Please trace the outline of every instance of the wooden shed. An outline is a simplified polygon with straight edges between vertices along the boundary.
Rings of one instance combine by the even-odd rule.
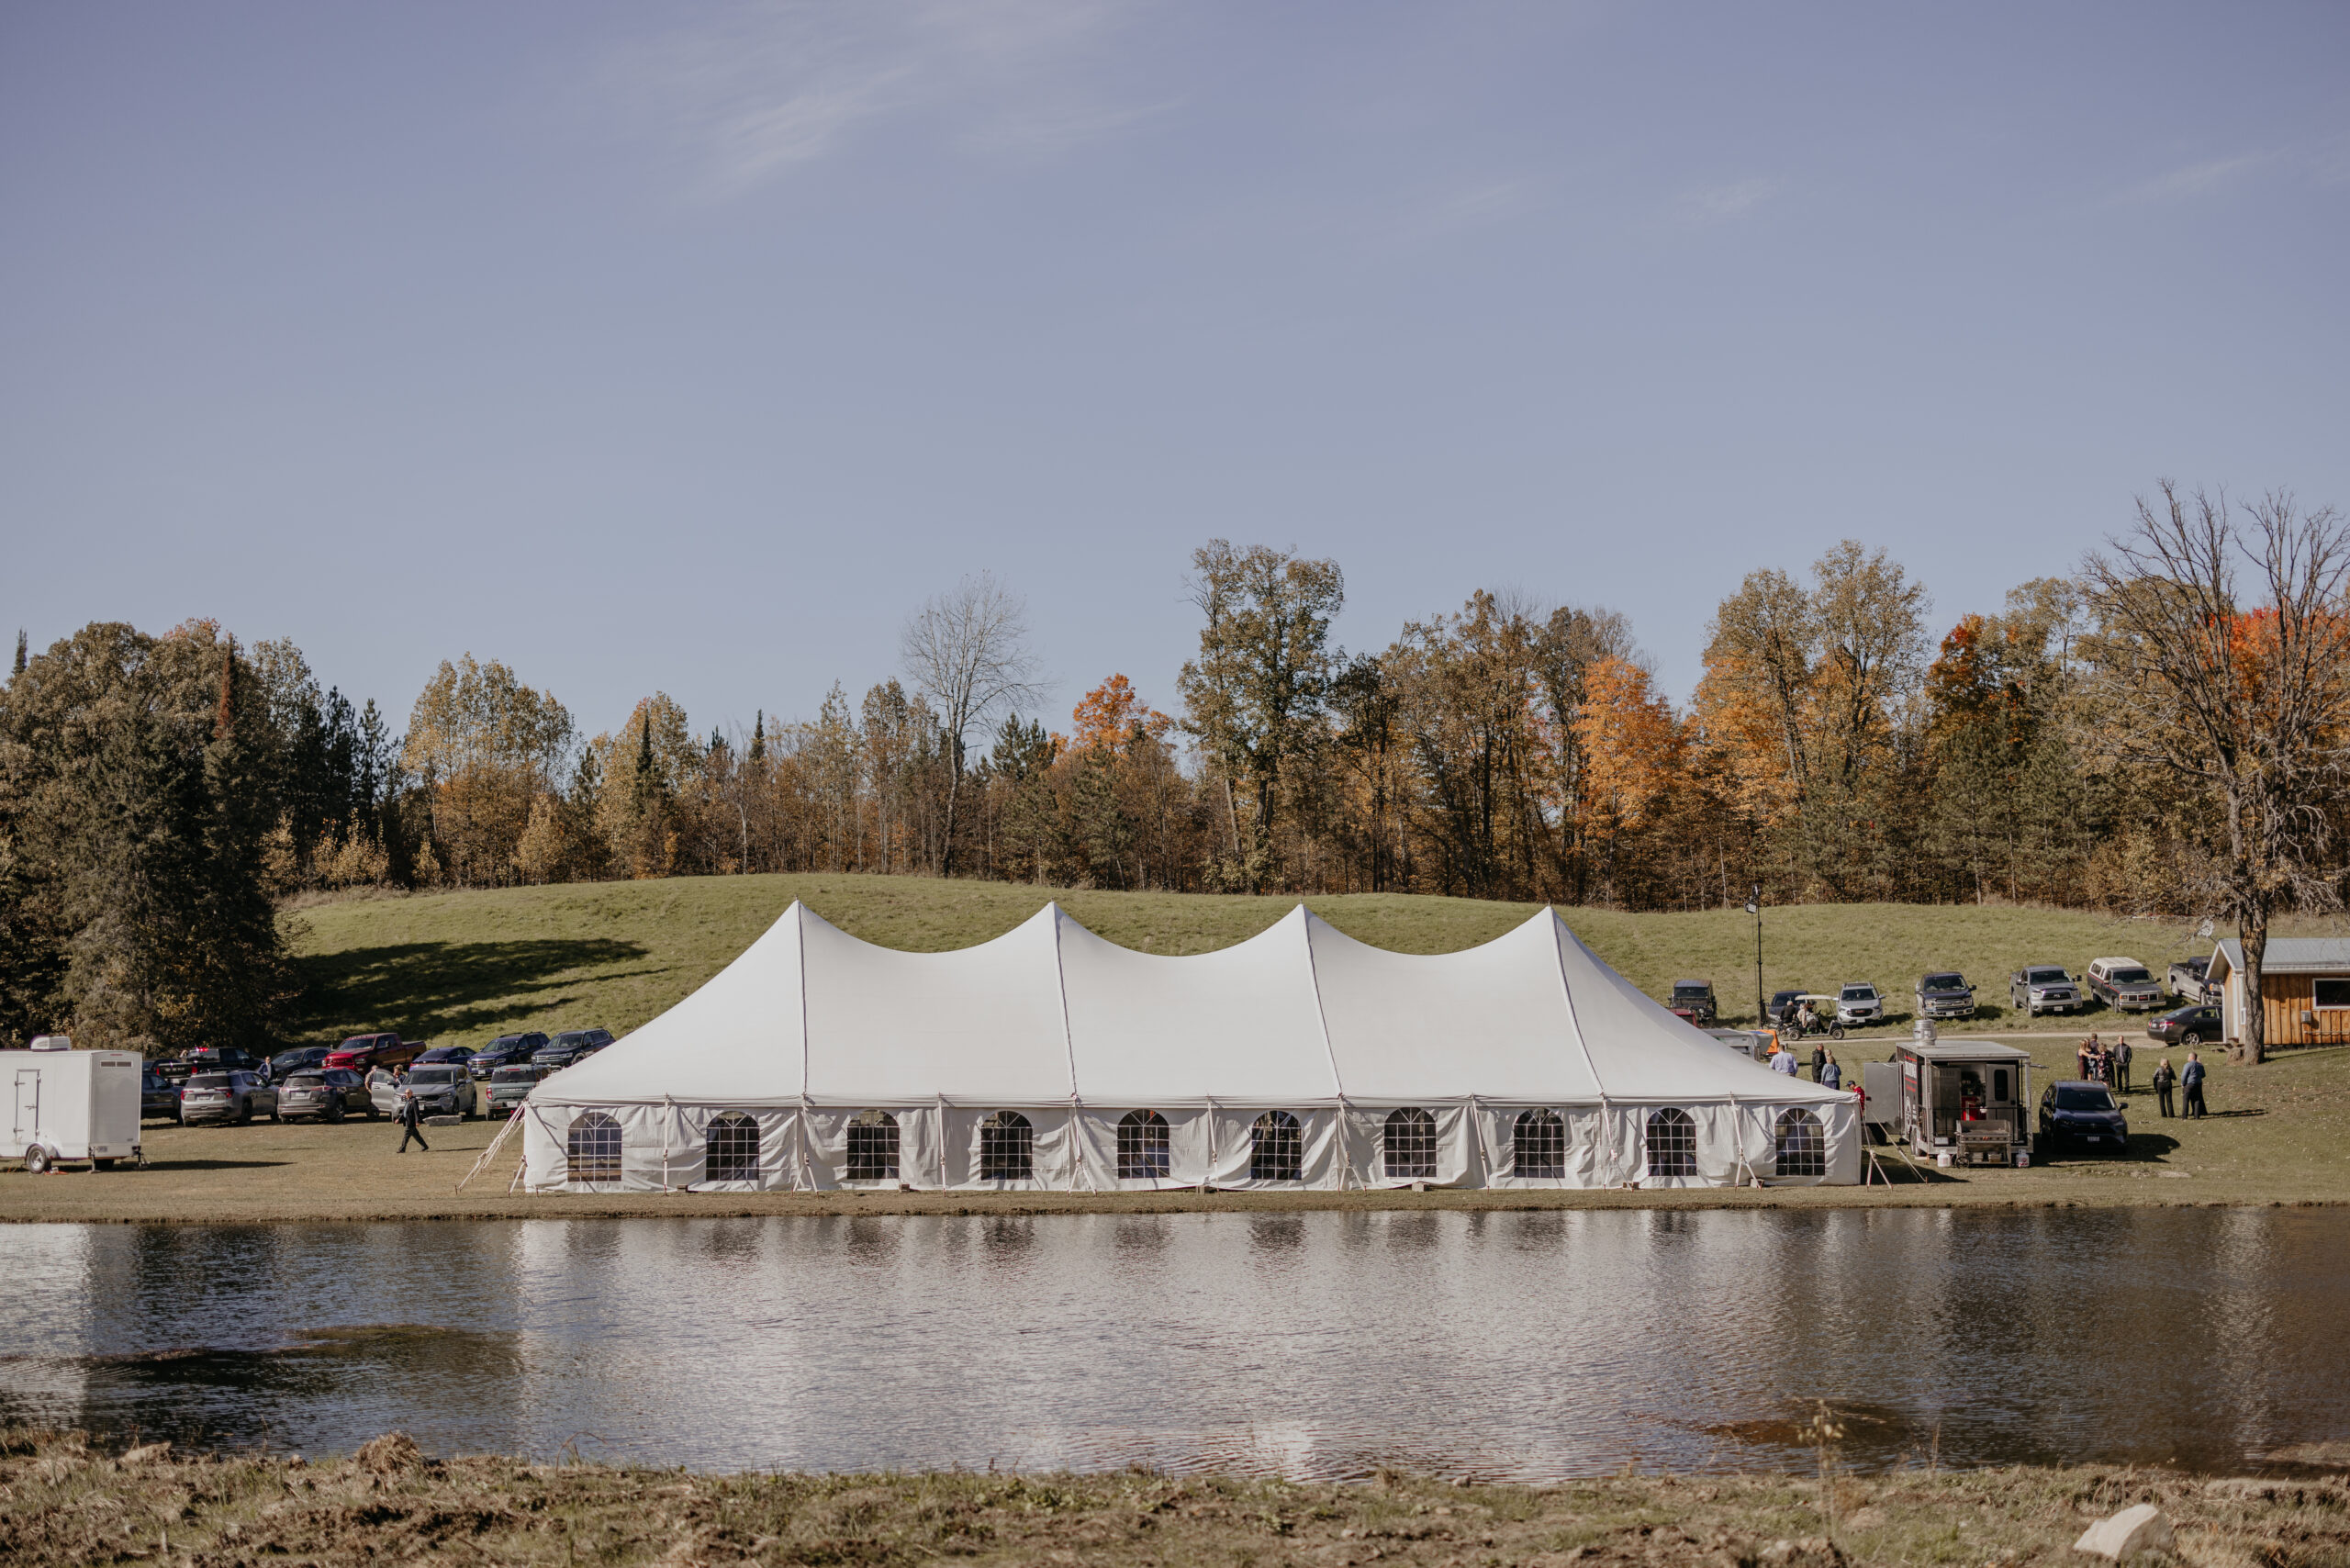
[[[2271,1047],[2350,1042],[2350,938],[2270,937],[2262,964],[2261,1003],[2265,1011],[2264,1040]],[[2244,1038],[2247,999],[2241,941],[2232,937],[2218,942],[2207,972],[2206,982],[2220,991],[2224,1036],[2232,1043]]]

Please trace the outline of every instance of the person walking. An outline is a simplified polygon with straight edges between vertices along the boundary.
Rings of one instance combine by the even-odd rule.
[[[2175,1117],[2174,1093],[2177,1073],[2165,1057],[2159,1062],[2151,1078],[2151,1082],[2156,1095],[2160,1116],[2164,1118]]]
[[[402,1087],[399,1093],[397,1117],[402,1129],[402,1138],[397,1152],[404,1154],[412,1137],[421,1151],[430,1152],[429,1146],[420,1131],[420,1108],[412,1089]]]
[[[2118,1092],[2126,1093],[2131,1091],[2131,1068],[2132,1054],[2128,1039],[2124,1036],[2117,1040],[2112,1052],[2113,1086]]]
[[[2188,1119],[2200,1119],[2208,1114],[2203,1087],[2207,1072],[2197,1053],[2189,1051],[2179,1079],[2184,1092],[2183,1116]]]
[[[1816,1080],[1824,1086],[1832,1089],[1841,1089],[1841,1069],[1831,1052],[1825,1054],[1825,1062],[1816,1072]]]
[[[1815,1045],[1811,1054],[1811,1071],[1812,1081],[1816,1083],[1822,1081],[1821,1076],[1828,1060],[1828,1054],[1822,1046]]]

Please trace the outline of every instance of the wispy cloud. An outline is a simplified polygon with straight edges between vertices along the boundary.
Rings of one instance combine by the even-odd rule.
[[[1514,177],[1475,177],[1414,204],[1407,204],[1387,227],[1388,238],[1406,242],[1436,240],[1447,235],[1505,221],[1536,207],[1539,194],[1533,181]]]
[[[2180,166],[2132,186],[2121,193],[2121,201],[2138,203],[2157,203],[2182,200],[2205,195],[2245,174],[2276,162],[2277,154],[2270,151],[2198,161]]]
[[[1778,177],[1756,177],[1727,185],[1705,187],[1684,194],[1677,205],[1682,217],[1695,223],[1715,223],[1740,217],[1764,205],[1782,191],[1785,183]]]
[[[834,153],[886,122],[929,118],[940,140],[968,151],[1027,156],[1048,154],[1108,135],[1170,106],[1125,103],[1102,95],[1085,67],[1136,11],[1135,6],[1049,0],[929,0],[917,4],[837,6],[814,0],[748,0],[703,25],[637,41],[608,62],[607,81],[697,163],[695,184],[708,196],[732,196]]]

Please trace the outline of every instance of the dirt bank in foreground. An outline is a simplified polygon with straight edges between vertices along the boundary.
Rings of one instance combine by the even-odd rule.
[[[2287,1478],[2207,1480],[2163,1471],[2031,1469],[1839,1478],[1830,1489],[1810,1477],[1618,1478],[1547,1488],[1463,1485],[1398,1476],[1350,1486],[1153,1475],[695,1475],[688,1473],[477,1458],[430,1461],[400,1437],[382,1439],[343,1462],[102,1453],[80,1437],[0,1432],[0,1561],[32,1568],[134,1561],[185,1564],[373,1562],[429,1555],[434,1562],[637,1564],[917,1563],[946,1556],[977,1563],[1650,1564],[2015,1563],[2079,1562],[2070,1545],[2091,1520],[2140,1501],[2156,1503],[2177,1526],[2177,1562],[2266,1568],[2350,1562],[2350,1485],[2303,1462]]]

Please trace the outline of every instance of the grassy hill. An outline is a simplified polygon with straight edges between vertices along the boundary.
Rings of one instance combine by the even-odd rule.
[[[285,916],[306,989],[297,1036],[318,1043],[379,1027],[442,1044],[479,1045],[501,1032],[602,1025],[621,1033],[646,1021],[701,984],[765,930],[796,897],[846,932],[884,946],[925,952],[966,946],[1006,932],[1053,899],[1102,937],[1147,952],[1190,955],[1233,945],[1272,924],[1297,902],[1290,898],[1088,891],[926,879],[816,874],[587,884],[349,901],[317,905]],[[2177,926],[2061,912],[1961,906],[1816,905],[1765,911],[1763,985],[1826,991],[1847,980],[1874,980],[1902,1009],[1919,973],[1954,967],[1973,979],[1986,1005],[1984,1028],[2023,1028],[2005,1009],[2005,974],[2026,962],[2060,962],[2077,971],[2097,956],[2125,951],[2158,967],[2200,944]],[[1710,978],[1731,1022],[1754,1011],[1754,924],[1740,911],[1645,914],[1573,908],[1562,913],[1584,941],[1651,994],[1662,995],[1677,977]],[[1494,938],[1529,917],[1539,906],[1404,895],[1346,895],[1305,900],[1320,917],[1359,939],[1401,952],[1455,951]]]

